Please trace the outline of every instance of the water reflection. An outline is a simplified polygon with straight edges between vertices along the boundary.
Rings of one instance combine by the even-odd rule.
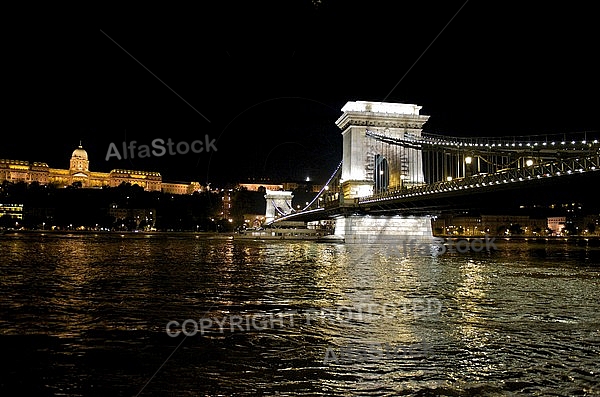
[[[597,371],[600,348],[600,250],[591,247],[501,242],[498,251],[434,256],[407,255],[395,247],[293,242],[258,242],[190,236],[153,235],[47,236],[0,236],[3,259],[0,269],[0,343],[12,365],[0,383],[2,393],[18,386],[25,395],[138,395],[164,395],[168,393],[214,395],[476,395],[584,394],[598,388]],[[184,333],[172,339],[166,332],[167,322],[203,321],[214,320],[212,329],[184,338]]]

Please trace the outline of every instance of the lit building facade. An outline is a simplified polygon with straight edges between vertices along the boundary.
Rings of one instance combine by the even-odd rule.
[[[145,191],[160,191],[171,194],[191,194],[197,191],[203,191],[202,187],[198,182],[180,183],[163,182],[160,172],[154,172],[120,169],[114,169],[109,172],[100,172],[90,171],[88,155],[81,145],[72,152],[69,169],[58,169],[49,167],[48,163],[0,159],[0,184],[4,181],[29,183],[36,182],[42,185],[54,185],[58,187],[66,187],[75,184],[79,184],[84,188],[116,187],[124,183],[141,186]]]
[[[238,187],[247,189],[249,191],[259,191],[262,189],[263,191],[270,190],[283,190],[283,185],[281,184],[258,183],[240,183],[239,182]]]
[[[548,217],[547,220],[547,225],[548,229],[552,230],[553,234],[560,235],[565,227],[567,219],[565,216],[559,216],[557,217]]]
[[[485,234],[494,235],[523,235],[527,236],[546,235],[546,230],[549,224],[550,218],[537,218],[526,215],[491,215],[486,214],[478,216],[454,216],[450,215],[440,216],[432,219],[432,227],[436,235],[455,235],[480,236]]]
[[[0,218],[7,216],[14,219],[23,219],[23,204],[6,204],[0,203]]]

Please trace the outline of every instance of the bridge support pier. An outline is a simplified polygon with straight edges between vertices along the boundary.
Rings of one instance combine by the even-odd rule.
[[[367,244],[371,243],[382,244],[396,244],[405,242],[416,244],[432,244],[434,240],[432,229],[432,221],[430,216],[419,216],[391,215],[387,216],[369,215],[350,215],[336,217],[335,232],[337,238],[343,239],[345,243],[352,244]]]
[[[271,222],[275,219],[282,214],[287,214],[291,213],[292,208],[292,204],[293,193],[290,191],[273,191],[267,190],[264,196],[266,200],[266,207],[265,222]]]

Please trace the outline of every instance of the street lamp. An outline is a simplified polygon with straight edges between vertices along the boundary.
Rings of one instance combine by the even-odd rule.
[[[463,177],[466,177],[471,176],[471,169],[472,157],[470,156],[468,156],[464,158],[463,171]]]
[[[526,159],[526,166],[532,166],[534,162],[532,159],[528,159],[527,161]]]

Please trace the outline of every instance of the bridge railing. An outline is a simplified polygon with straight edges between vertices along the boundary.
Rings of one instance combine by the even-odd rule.
[[[482,137],[451,137],[443,135],[426,132],[422,133],[419,139],[422,143],[439,144],[448,144],[462,146],[510,147],[525,146],[530,146],[559,147],[567,145],[597,145],[599,140],[591,136],[593,134],[597,135],[597,132],[591,132],[583,131],[581,132],[576,132],[553,134],[545,134],[520,136]]]
[[[441,181],[417,186],[407,187],[395,190],[389,190],[372,196],[359,198],[357,201],[358,205],[373,202],[431,194],[464,189],[488,187],[501,184],[518,182],[522,182],[527,180],[561,176],[592,171],[600,171],[600,154],[596,153],[595,155],[586,157],[565,159],[549,163],[538,164],[520,168],[514,168],[488,174],[483,174],[461,178],[454,179],[450,181]]]
[[[411,148],[422,149],[429,147],[442,147],[458,149],[480,149],[498,151],[539,150],[564,151],[587,149],[592,151],[600,145],[600,141],[594,138],[588,139],[588,132],[577,133],[503,137],[454,137],[424,132],[419,136],[407,134],[403,138],[388,136],[378,131],[367,130],[366,135],[377,140],[390,144]]]

